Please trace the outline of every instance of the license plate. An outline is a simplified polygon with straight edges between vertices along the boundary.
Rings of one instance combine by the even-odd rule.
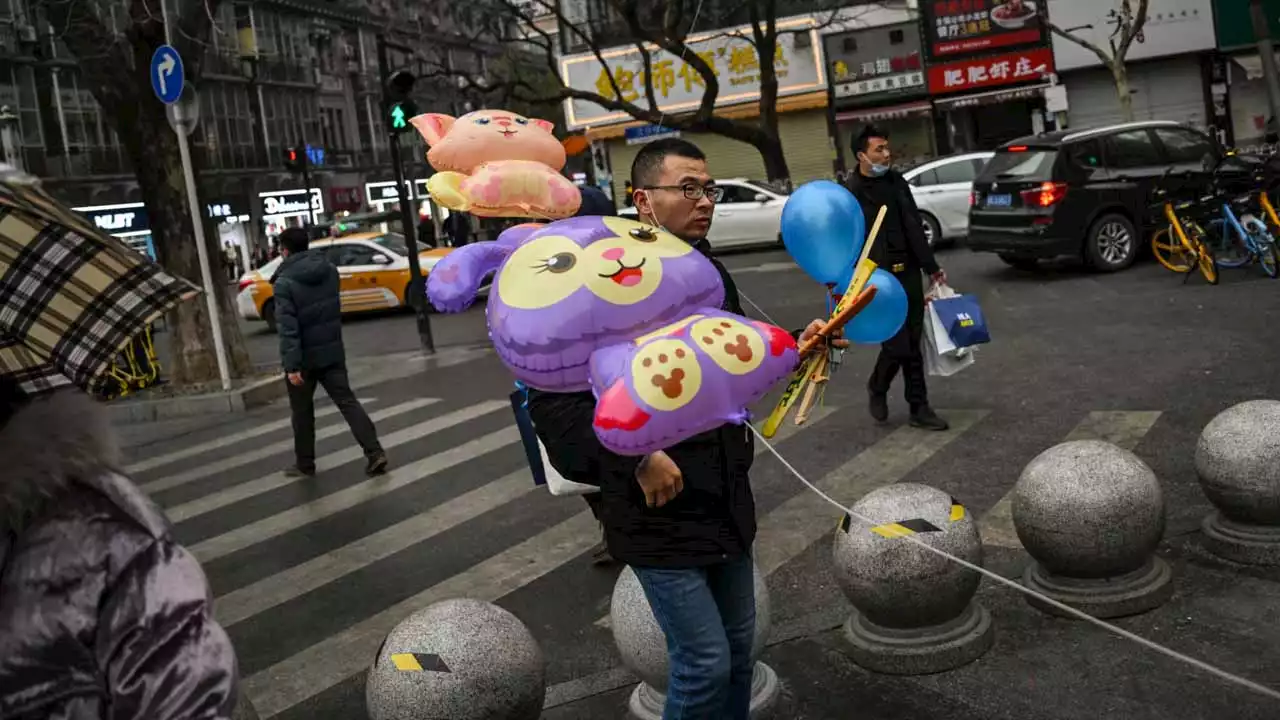
[[[1011,207],[1011,194],[992,194],[987,196],[986,201],[986,207]]]

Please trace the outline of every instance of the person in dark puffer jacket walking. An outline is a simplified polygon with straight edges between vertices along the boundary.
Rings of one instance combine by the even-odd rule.
[[[9,720],[220,720],[253,709],[243,701],[236,714],[237,665],[230,639],[212,616],[212,597],[197,560],[174,540],[166,517],[136,486],[118,472],[117,451],[99,405],[75,389],[28,397],[8,378],[0,377],[0,572],[0,717]]]
[[[282,367],[286,375],[295,441],[295,464],[284,472],[293,478],[315,475],[315,436],[314,393],[317,384],[321,385],[343,416],[367,458],[366,474],[376,475],[385,473],[389,462],[379,443],[374,425],[355,396],[349,384],[342,333],[339,271],[321,252],[309,251],[309,236],[304,229],[290,228],[281,233],[279,240],[284,259],[272,280]]]

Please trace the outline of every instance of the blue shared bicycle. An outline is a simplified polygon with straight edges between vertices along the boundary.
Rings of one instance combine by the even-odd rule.
[[[1243,196],[1215,198],[1218,204],[1218,216],[1209,221],[1208,228],[1213,240],[1216,264],[1224,268],[1240,268],[1256,262],[1268,276],[1274,279],[1280,274],[1280,253],[1276,247],[1274,238],[1263,221],[1252,210],[1252,195]]]

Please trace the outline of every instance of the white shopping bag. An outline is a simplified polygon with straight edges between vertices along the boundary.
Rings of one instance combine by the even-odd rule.
[[[957,348],[935,310],[932,303],[928,302],[926,306],[926,319],[922,341],[922,350],[927,374],[944,377],[953,375],[974,363],[976,348]],[[926,297],[926,301],[956,296],[955,290],[944,284],[938,284],[931,287]]]
[[[541,456],[541,460],[547,482],[547,487],[553,496],[562,496],[585,495],[601,491],[598,486],[571,481],[565,478],[552,466],[545,447],[539,438],[538,443]]]

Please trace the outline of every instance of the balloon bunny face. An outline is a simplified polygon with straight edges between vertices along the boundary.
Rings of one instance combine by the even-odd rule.
[[[441,311],[456,312],[471,303],[485,276],[496,271],[487,306],[490,337],[500,358],[520,380],[535,388],[551,391],[573,391],[589,389],[589,359],[595,349],[624,342],[670,323],[704,307],[720,307],[724,292],[718,272],[705,257],[676,237],[633,221],[611,217],[579,217],[555,222],[534,230],[524,225],[507,231],[496,242],[467,245],[452,252],[438,263],[428,277],[428,294]]]
[[[566,155],[562,145],[552,133],[553,125],[545,120],[529,119],[517,114],[500,110],[480,110],[455,118],[440,114],[425,114],[409,119],[430,146],[427,159],[438,172],[428,180],[427,189],[432,198],[444,207],[484,217],[528,217],[547,220],[574,216],[582,200],[576,186],[557,171],[565,165]]]

